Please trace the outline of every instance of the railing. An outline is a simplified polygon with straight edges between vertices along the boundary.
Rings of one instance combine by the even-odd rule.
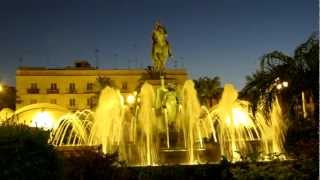
[[[58,94],[59,93],[59,89],[47,89],[47,94]]]
[[[76,94],[77,92],[77,90],[75,89],[69,89],[68,92],[70,94]]]
[[[79,108],[75,105],[71,106],[72,105],[68,105],[68,109],[71,110],[77,110]]]
[[[84,93],[97,93],[99,91],[92,89],[85,89]]]
[[[31,89],[27,89],[27,93],[30,94],[39,94],[39,89],[37,88],[29,88]]]

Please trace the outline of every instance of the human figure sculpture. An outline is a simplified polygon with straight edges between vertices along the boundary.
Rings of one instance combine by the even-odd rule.
[[[178,97],[175,86],[174,84],[169,83],[167,88],[169,89],[164,93],[162,101],[162,106],[167,109],[167,116],[169,123],[170,124],[175,123],[177,112],[178,101]]]
[[[167,32],[164,26],[161,25],[160,22],[156,22],[154,28],[152,35],[152,42],[153,40],[152,48],[152,57],[154,69],[161,74],[162,74],[165,68],[168,57],[171,57],[171,50],[170,45],[166,38],[167,38]]]

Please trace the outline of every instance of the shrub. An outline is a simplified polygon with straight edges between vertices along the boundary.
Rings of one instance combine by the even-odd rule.
[[[62,160],[53,147],[47,143],[49,137],[49,133],[50,132],[35,128],[31,128],[23,125],[1,125],[0,130],[0,179],[60,179],[63,177],[63,165]]]
[[[123,162],[119,161],[119,157],[117,152],[112,154],[104,154],[88,150],[82,150],[84,151],[77,152],[64,157],[65,177],[67,179],[110,179],[108,180],[116,179],[120,179],[125,176],[125,167]]]
[[[234,178],[239,179],[267,179],[286,179],[284,180],[291,179],[303,179],[310,180],[318,178],[317,166],[315,166],[316,161],[302,160],[297,161],[277,161],[258,163],[239,163],[235,164],[231,170]]]

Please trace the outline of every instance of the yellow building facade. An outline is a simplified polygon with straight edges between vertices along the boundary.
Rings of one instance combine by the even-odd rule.
[[[98,69],[90,67],[77,67],[55,68],[47,68],[25,67],[16,70],[16,93],[17,97],[16,104],[16,109],[32,104],[39,103],[47,103],[56,104],[67,108],[70,110],[78,110],[92,108],[97,102],[96,98],[99,90],[99,84],[97,80],[99,77],[108,79],[112,81],[114,85],[119,88],[125,99],[130,93],[135,91],[141,80],[147,72],[145,69]],[[166,69],[166,78],[173,79],[179,84],[183,84],[187,77],[187,72],[183,69]]]

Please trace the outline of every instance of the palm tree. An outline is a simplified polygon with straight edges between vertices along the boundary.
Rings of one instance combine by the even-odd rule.
[[[0,111],[3,108],[9,108],[13,110],[15,110],[16,96],[16,91],[15,87],[5,86],[7,85],[2,85],[2,90],[0,92]]]
[[[222,89],[220,79],[220,78],[216,76],[212,78],[206,77],[201,77],[197,80],[194,80],[195,85],[195,89],[196,89],[198,94],[198,98],[201,104],[210,107],[213,105],[213,100],[217,100],[220,98],[222,91]]]
[[[250,76],[248,76],[246,85],[241,92],[241,96],[249,99],[252,103],[252,110],[255,112],[259,103],[263,103],[265,108],[263,109],[267,112],[270,111],[272,102],[273,102],[277,94],[283,99],[282,104],[290,115],[295,115],[294,107],[297,103],[297,99],[301,98],[301,93],[304,92],[308,93],[312,98],[315,103],[316,111],[314,112],[318,112],[318,106],[319,98],[318,94],[319,88],[318,78],[319,72],[319,46],[318,35],[314,32],[306,42],[300,45],[295,49],[293,58],[279,51],[274,51],[264,55],[261,59],[261,65],[260,70]],[[274,82],[277,78],[288,82],[289,87],[280,92],[275,89]],[[316,117],[314,118],[318,119],[318,113],[315,113]]]

